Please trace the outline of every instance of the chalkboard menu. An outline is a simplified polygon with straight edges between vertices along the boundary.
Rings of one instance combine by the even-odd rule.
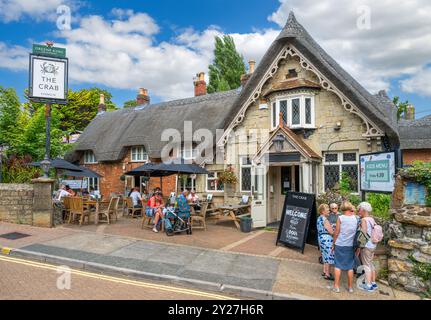
[[[288,192],[286,198],[283,210],[282,217],[277,239],[277,244],[281,243],[289,247],[299,249],[304,253],[305,244],[308,239],[314,242],[310,235],[310,222],[311,224],[311,228],[315,229],[316,221],[316,212],[315,195],[311,194],[292,192]]]

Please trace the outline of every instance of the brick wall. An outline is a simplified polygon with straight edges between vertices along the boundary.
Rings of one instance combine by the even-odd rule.
[[[431,149],[419,149],[417,150],[403,150],[403,163],[406,165],[411,165],[414,161],[418,161],[431,162]]]
[[[0,184],[0,221],[3,221],[12,223],[32,225],[33,223],[33,200],[34,192],[33,185],[27,184]]]

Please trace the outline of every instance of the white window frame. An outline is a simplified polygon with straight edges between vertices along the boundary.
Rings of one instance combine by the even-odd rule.
[[[294,95],[280,96],[275,99],[270,103],[271,107],[271,127],[274,131],[279,125],[280,103],[282,101],[287,101],[287,124],[291,129],[300,128],[315,128],[315,94],[296,94]],[[292,102],[295,98],[300,100],[300,124],[294,125],[292,123]],[[305,113],[305,101],[308,97],[311,101],[311,123],[309,124],[305,123],[306,118]],[[275,118],[274,120],[274,102],[276,107]]]
[[[197,149],[193,148],[194,147],[189,148],[185,148],[184,146],[183,151],[183,159],[186,160],[195,160],[197,157]]]
[[[144,146],[135,146],[130,148],[130,158],[131,162],[138,163],[145,163],[149,161],[149,157]]]
[[[97,161],[94,152],[92,150],[88,150],[84,152],[84,157],[83,155],[84,160],[84,164],[97,164]]]
[[[207,193],[223,193],[224,191],[224,187],[223,190],[218,190],[218,173],[219,172],[215,171],[211,173],[215,174],[214,175],[214,177],[210,178],[209,175],[206,175],[206,182],[205,180],[206,185],[205,188]],[[215,190],[209,190],[208,187],[208,181],[210,181],[211,180],[215,180]]]
[[[357,186],[358,184],[358,189],[355,193],[354,191],[353,194],[359,194],[359,189],[360,187],[359,182],[360,176],[359,178],[360,173],[359,162],[359,152],[356,150],[347,150],[343,151],[330,151],[324,152],[323,157],[323,168],[322,172],[323,176],[323,192],[325,192],[326,181],[325,180],[325,171],[324,167],[327,166],[338,166],[339,168],[339,181],[341,181],[342,175],[342,166],[345,165],[357,165],[358,167],[358,175],[357,180],[358,178]],[[347,154],[348,153],[355,153],[356,155],[356,161],[343,161],[343,154]],[[330,154],[337,154],[337,161],[335,162],[326,162],[326,155]]]
[[[240,170],[239,174],[240,178],[239,180],[240,186],[240,192],[252,192],[251,187],[250,185],[250,190],[244,190],[242,185],[243,175],[242,169],[245,168],[250,168],[250,179],[253,179],[252,171],[251,170],[252,166],[250,157],[248,156],[240,156],[239,158]],[[250,164],[243,164],[244,157],[245,158],[249,158],[250,160]]]
[[[84,178],[87,180],[87,191],[90,192],[90,187],[93,186],[93,187],[95,186],[97,187],[93,189],[99,191],[100,191],[100,179],[96,177],[91,177],[93,178],[86,177],[88,178]]]

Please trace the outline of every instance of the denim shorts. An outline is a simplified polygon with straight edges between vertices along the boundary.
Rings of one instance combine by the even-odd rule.
[[[149,217],[154,217],[155,213],[155,209],[153,208],[146,208],[146,215]]]

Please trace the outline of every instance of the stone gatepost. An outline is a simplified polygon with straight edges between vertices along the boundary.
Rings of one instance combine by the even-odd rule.
[[[410,198],[417,196],[419,199],[423,199],[423,188],[418,184],[412,185],[410,181],[398,176],[396,180],[396,184],[392,199],[392,220],[389,225],[390,242],[388,242],[390,250],[388,262],[388,280],[391,285],[411,292],[420,293],[431,289],[431,281],[425,281],[414,274],[414,265],[412,258],[420,263],[431,265],[431,207],[427,207],[423,204],[410,204],[416,202]]]
[[[53,207],[52,196],[54,184],[55,180],[51,179],[41,178],[36,179],[32,179],[32,183],[34,187],[33,210],[33,225],[39,227],[44,227],[49,228],[53,227]]]

